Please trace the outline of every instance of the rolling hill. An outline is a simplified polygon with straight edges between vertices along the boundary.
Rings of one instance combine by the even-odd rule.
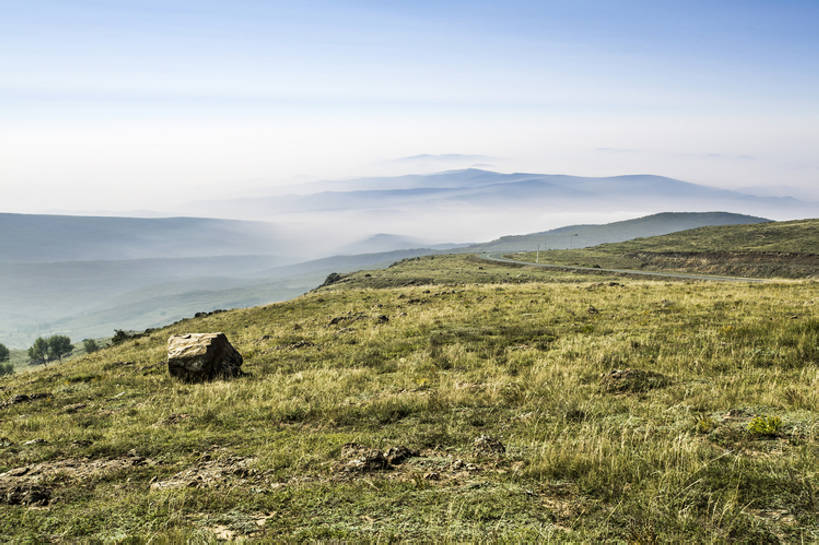
[[[794,278],[819,277],[819,219],[801,220],[698,228],[655,237],[637,239],[576,250],[553,250],[539,253],[541,262],[546,263],[608,268],[663,270],[714,273],[741,276]],[[534,261],[535,253],[513,254],[518,260]]]

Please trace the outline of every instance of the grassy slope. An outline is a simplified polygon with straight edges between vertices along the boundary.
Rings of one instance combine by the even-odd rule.
[[[739,214],[720,212],[665,212],[628,220],[599,225],[572,225],[544,232],[513,236],[506,236],[486,243],[472,245],[468,249],[474,252],[485,252],[527,251],[537,248],[577,248],[633,239],[637,237],[648,237],[706,226],[715,226],[739,224],[752,224],[770,221],[763,218]]]
[[[463,256],[412,260],[385,270],[356,273],[338,283],[288,302],[188,320],[145,337],[71,362],[0,380],[0,400],[21,393],[49,392],[53,397],[0,409],[0,472],[42,462],[25,476],[0,478],[0,486],[45,487],[52,493],[49,506],[29,508],[0,503],[0,534],[10,541],[211,542],[220,537],[255,540],[440,541],[559,541],[808,542],[817,540],[817,457],[819,330],[816,282],[769,283],[758,285],[636,281],[567,283],[569,276],[481,263]],[[224,330],[245,357],[248,378],[186,386],[170,379],[162,364],[167,336],[171,333]],[[382,449],[403,444],[422,454],[388,471],[343,472],[348,441]],[[626,367],[655,370],[670,377],[670,385],[642,392],[609,392],[601,385],[600,374]],[[745,429],[756,414],[780,416],[784,424],[774,437],[757,437]],[[504,454],[478,454],[472,447],[481,434],[499,438],[507,446]]]
[[[540,260],[545,263],[655,270],[669,270],[716,273],[750,276],[795,278],[816,277],[819,273],[819,218],[794,221],[732,226],[706,227],[655,237],[638,239],[577,250],[557,250],[540,253]],[[521,260],[534,261],[535,252],[516,254]]]

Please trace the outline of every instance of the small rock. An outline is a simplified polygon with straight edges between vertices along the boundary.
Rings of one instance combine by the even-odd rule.
[[[456,471],[460,470],[460,469],[464,468],[465,464],[462,460],[458,459],[457,459],[451,464],[451,468]]]
[[[441,477],[440,473],[433,471],[432,471],[425,474],[424,474],[423,478],[427,480],[436,481],[440,481]]]
[[[388,316],[381,314],[383,315],[379,315],[376,320],[380,323],[385,323],[389,322],[389,320]]]
[[[366,472],[388,469],[390,464],[381,452],[377,450],[373,450],[355,459],[349,461],[345,466],[346,470]]]
[[[418,456],[419,453],[404,446],[394,446],[396,447],[391,447],[384,452],[384,456],[391,465],[398,465],[410,458]]]
[[[349,443],[342,446],[342,457],[351,459],[344,465],[344,470],[365,472],[388,469],[391,466],[389,462],[381,451],[363,446],[355,443]]]
[[[23,445],[25,446],[29,446],[45,444],[46,442],[47,441],[41,438],[37,438],[24,442]]]
[[[496,438],[486,435],[480,435],[474,442],[473,449],[478,454],[501,454],[505,452],[505,446]]]
[[[72,414],[88,406],[84,403],[74,403],[76,404],[69,405],[64,408],[63,411],[64,412],[68,414]]]

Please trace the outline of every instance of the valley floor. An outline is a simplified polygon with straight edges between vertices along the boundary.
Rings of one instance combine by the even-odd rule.
[[[65,364],[0,379],[0,535],[7,542],[208,543],[226,539],[253,542],[415,542],[807,543],[819,541],[819,409],[819,285],[814,281],[771,281],[755,284],[626,279],[609,275],[589,276],[488,263],[470,256],[438,256],[406,260],[384,270],[359,272],[288,302],[191,319]],[[163,363],[169,334],[223,330],[245,358],[246,378],[184,385],[170,378]]]

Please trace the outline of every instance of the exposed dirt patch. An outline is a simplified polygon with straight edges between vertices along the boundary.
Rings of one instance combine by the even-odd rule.
[[[362,320],[367,318],[366,314],[349,312],[346,314],[334,317],[329,321],[328,325],[332,326],[333,325],[348,324],[357,321]]]
[[[631,368],[624,369],[616,369],[604,374],[601,379],[601,385],[604,391],[612,393],[643,392],[653,389],[664,387],[670,384],[671,380],[664,375],[655,372]]]
[[[23,403],[27,403],[41,399],[48,399],[53,397],[51,393],[41,392],[42,393],[24,394],[19,394],[15,395],[8,400],[0,404],[0,408],[3,408]]]
[[[153,461],[137,456],[104,460],[80,459],[69,459],[46,462],[19,467],[0,474],[0,502],[15,505],[46,505],[53,500],[55,491],[66,484],[98,478],[102,476],[142,465],[153,464]]]
[[[237,479],[249,479],[261,477],[260,473],[250,467],[256,458],[228,457],[216,460],[210,459],[210,455],[206,454],[202,458],[200,462],[193,467],[181,471],[166,480],[156,480],[151,485],[151,489],[156,490],[181,487],[206,487],[222,485]]]
[[[191,415],[187,413],[174,413],[163,419],[162,423],[166,425],[175,425],[180,423],[191,418]]]
[[[640,261],[642,267],[691,271],[715,274],[726,274],[744,276],[773,276],[793,278],[815,277],[819,268],[819,255],[781,252],[640,252],[627,255]]]
[[[354,443],[348,443],[341,448],[341,461],[336,469],[347,472],[368,472],[390,470],[413,457],[417,457],[419,453],[404,446],[394,446],[382,451]]]

